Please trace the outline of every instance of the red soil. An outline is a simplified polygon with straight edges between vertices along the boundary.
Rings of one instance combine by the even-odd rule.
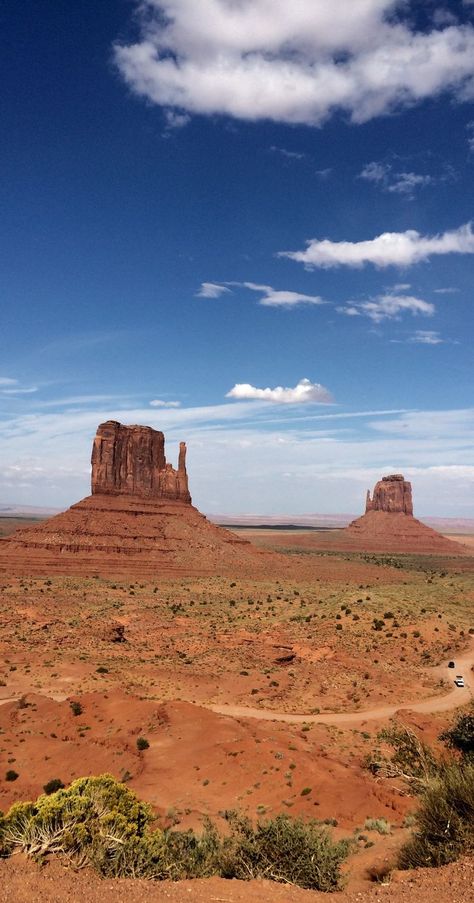
[[[179,501],[146,499],[139,497],[95,494],[86,498],[62,513],[37,525],[25,528],[0,541],[0,572],[23,574],[96,574],[117,576],[124,573],[144,577],[151,574],[185,576],[237,573],[269,573],[276,566],[273,556],[254,547],[249,542],[222,528],[212,524],[191,505]],[[279,564],[285,570],[284,561]]]

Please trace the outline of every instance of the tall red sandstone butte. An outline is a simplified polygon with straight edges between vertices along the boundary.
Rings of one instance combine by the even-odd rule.
[[[186,445],[181,442],[177,470],[165,460],[165,434],[145,425],[123,425],[116,421],[108,421],[99,425],[92,449],[92,494],[44,523],[18,530],[6,539],[0,539],[0,572],[31,574],[89,574],[115,577],[119,574],[146,576],[240,575],[273,572],[277,563],[283,573],[288,566],[287,561],[269,552],[254,548],[250,543],[230,532],[209,522],[192,504],[186,469]]]
[[[186,467],[186,446],[184,442],[180,443],[178,470],[174,469],[165,459],[165,438],[163,433],[146,426],[137,425],[125,426],[116,421],[108,421],[99,425],[93,444],[91,463],[92,467],[91,486],[93,494],[130,495],[148,498],[179,500],[191,504]]]

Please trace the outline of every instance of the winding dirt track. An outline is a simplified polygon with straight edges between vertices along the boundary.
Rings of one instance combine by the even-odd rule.
[[[450,693],[420,701],[413,701],[391,706],[381,706],[356,712],[346,713],[302,714],[277,712],[251,707],[227,705],[211,705],[203,706],[217,713],[236,718],[252,718],[298,724],[303,723],[317,723],[335,725],[357,725],[368,721],[389,718],[402,709],[428,714],[449,711],[469,702],[474,696],[472,687],[474,680],[470,675],[474,667],[474,644],[470,643],[472,648],[456,659],[455,669],[448,669],[447,662],[430,671],[452,681],[456,675],[464,675],[465,688],[454,687]]]
[[[464,675],[465,688],[454,687],[450,693],[426,699],[420,702],[412,701],[389,706],[385,705],[359,711],[347,713],[336,712],[319,714],[309,713],[291,713],[268,710],[252,707],[229,705],[217,705],[201,703],[198,705],[219,714],[235,718],[248,718],[269,721],[277,721],[296,724],[315,723],[334,725],[359,725],[368,721],[385,719],[404,709],[427,714],[450,711],[468,703],[474,696],[473,688],[474,680],[470,673],[474,671],[474,642],[471,642],[471,648],[456,658],[454,669],[449,669],[447,662],[429,671],[452,682],[456,675]],[[0,706],[15,701],[18,697],[0,698]],[[59,702],[69,698],[64,695],[52,695],[47,697]]]

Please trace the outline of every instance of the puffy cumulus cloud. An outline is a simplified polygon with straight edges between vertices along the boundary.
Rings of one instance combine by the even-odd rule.
[[[458,100],[471,99],[474,93],[474,27],[445,20],[446,27],[434,22],[432,30],[416,30],[407,5],[394,0],[338,0],[333,5],[324,0],[238,0],[135,0],[140,16],[140,35],[135,43],[115,45],[115,61],[123,77],[134,92],[152,102],[183,114],[223,114],[245,120],[271,119],[277,121],[318,125],[338,109],[346,111],[354,122],[361,122],[449,90]]]
[[[359,268],[370,262],[379,269],[391,266],[407,267],[426,260],[431,256],[455,253],[474,254],[474,236],[470,222],[455,230],[432,236],[424,236],[415,230],[408,230],[402,233],[386,232],[372,239],[357,242],[322,240],[313,239],[307,242],[307,247],[304,251],[290,252],[280,252],[278,256],[285,257],[302,263],[309,269],[318,267],[326,269],[344,266]]]
[[[353,302],[347,306],[337,307],[338,312],[350,316],[366,316],[376,323],[388,320],[399,319],[402,314],[407,313],[415,315],[433,316],[436,307],[431,303],[413,296],[387,293],[370,300],[358,302]]]
[[[197,297],[206,298],[212,298],[210,299],[218,298],[224,294],[230,293],[230,289],[225,286],[226,285],[207,282],[203,282],[200,288],[196,294]]]
[[[152,407],[166,409],[172,409],[179,408],[181,404],[179,401],[167,401],[159,399],[154,399],[149,402],[150,406]]]
[[[281,404],[305,404],[310,403],[329,404],[334,401],[330,393],[323,385],[312,383],[308,378],[304,378],[293,388],[278,386],[274,388],[258,388],[248,384],[237,384],[227,393],[225,397],[241,400],[253,399]]]

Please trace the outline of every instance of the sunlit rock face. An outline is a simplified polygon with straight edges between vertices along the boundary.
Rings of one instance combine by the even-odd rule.
[[[412,489],[411,482],[405,481],[402,474],[394,474],[383,477],[376,485],[371,499],[370,490],[367,494],[366,507],[366,513],[370,511],[381,511],[393,513],[403,513],[413,517]]]
[[[147,426],[136,425],[126,426],[116,421],[108,421],[99,425],[93,444],[92,457],[92,495],[130,495],[158,499],[170,499],[191,503],[186,468],[186,447],[184,442],[180,443],[179,461],[177,471],[166,461],[164,434]]]

